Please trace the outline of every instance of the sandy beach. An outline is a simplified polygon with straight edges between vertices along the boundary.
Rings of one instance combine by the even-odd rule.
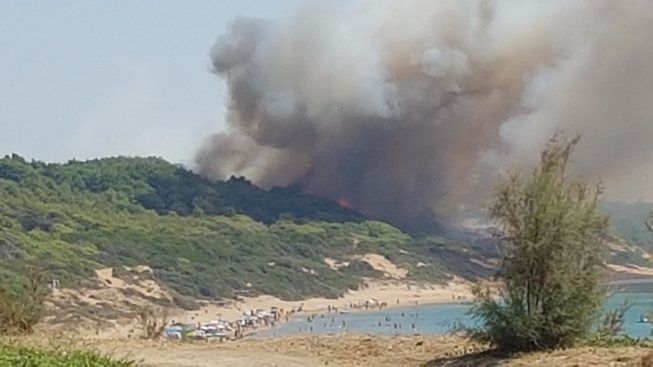
[[[365,284],[361,289],[347,292],[344,296],[337,299],[317,298],[311,298],[299,301],[285,301],[275,297],[266,295],[255,297],[246,297],[239,301],[235,301],[227,305],[217,304],[206,304],[196,311],[175,310],[170,316],[176,321],[187,322],[206,321],[215,319],[234,320],[238,319],[245,311],[261,309],[268,310],[274,306],[288,311],[301,309],[303,313],[322,313],[327,311],[329,306],[341,309],[349,309],[349,304],[360,304],[370,300],[375,300],[380,303],[385,303],[390,307],[401,307],[409,305],[453,302],[471,299],[471,283],[459,278],[455,278],[447,284],[442,285],[394,280],[367,280]]]
[[[434,284],[406,280],[407,271],[378,254],[368,253],[357,257],[366,262],[376,270],[384,273],[384,279],[365,279],[359,290],[350,290],[338,299],[312,298],[296,301],[285,301],[273,296],[265,295],[254,297],[245,297],[227,304],[206,304],[197,311],[188,312],[177,310],[172,315],[176,321],[187,322],[194,322],[198,320],[215,319],[235,320],[241,317],[243,312],[260,309],[268,310],[272,307],[277,307],[286,311],[299,310],[303,313],[325,313],[329,308],[348,309],[355,311],[350,305],[363,304],[367,301],[372,300],[376,303],[382,303],[390,307],[401,307],[409,305],[435,303],[443,303],[471,299],[471,283],[461,278],[455,277],[445,284]],[[335,270],[344,264],[338,263],[333,259],[325,258],[325,262]]]
[[[268,311],[273,307],[283,309],[285,313],[310,314],[326,313],[330,307],[351,312],[365,310],[351,305],[362,305],[369,301],[377,305],[382,304],[389,308],[438,303],[460,302],[471,299],[471,283],[455,276],[447,283],[439,284],[411,281],[405,278],[406,271],[378,254],[365,254],[360,257],[375,268],[385,274],[383,279],[365,279],[358,290],[349,290],[341,298],[331,299],[318,297],[295,301],[286,301],[270,295],[262,295],[254,297],[242,297],[237,300],[217,301],[201,301],[199,310],[188,311],[177,307],[161,310],[160,314],[167,313],[167,323],[178,322],[191,324],[204,323],[216,320],[236,321],[242,318],[244,313],[249,311],[264,310]],[[164,288],[151,278],[151,269],[145,266],[129,269],[137,274],[127,281],[114,276],[112,268],[98,269],[95,278],[98,285],[97,289],[85,289],[81,290],[63,289],[53,293],[53,304],[66,304],[68,309],[73,311],[87,307],[101,307],[109,305],[128,314],[133,312],[133,307],[141,307],[148,304],[150,299],[155,298],[164,300],[173,298]],[[76,323],[77,327],[63,327],[64,331],[82,338],[107,340],[112,339],[130,339],[139,336],[140,326],[137,319],[133,316],[119,318],[115,320],[106,320],[102,327],[95,326],[94,322]],[[266,326],[260,325],[256,331],[262,331]]]

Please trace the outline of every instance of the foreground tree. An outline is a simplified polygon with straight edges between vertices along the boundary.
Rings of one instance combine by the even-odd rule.
[[[570,156],[579,139],[567,140],[554,137],[547,145],[541,156],[541,164],[527,177],[514,175],[498,188],[495,200],[490,208],[490,214],[497,227],[504,251],[502,267],[498,274],[502,286],[497,296],[488,289],[479,288],[475,290],[477,298],[471,313],[480,326],[474,330],[472,336],[507,351],[525,351],[569,346],[589,331],[601,306],[602,296],[601,282],[604,270],[602,259],[607,221],[597,210],[598,200],[601,193],[601,187],[568,181],[565,175]]]

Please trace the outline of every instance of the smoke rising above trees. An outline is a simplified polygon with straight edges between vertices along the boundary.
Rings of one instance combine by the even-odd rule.
[[[498,172],[510,167],[527,167],[538,161],[538,149],[557,131],[584,135],[576,153],[573,175],[604,179],[608,197],[653,199],[653,191],[647,186],[653,174],[653,101],[653,4],[647,1],[420,1],[363,0],[344,7],[309,3],[280,23],[239,17],[218,39],[211,52],[212,72],[225,81],[229,90],[228,128],[209,137],[196,155],[196,170],[213,179],[243,174],[261,186],[299,185],[303,190],[347,203],[365,214],[414,229],[422,229],[486,199]]]

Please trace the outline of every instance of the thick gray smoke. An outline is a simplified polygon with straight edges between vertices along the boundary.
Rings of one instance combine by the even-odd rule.
[[[237,19],[212,49],[212,71],[226,81],[230,97],[227,130],[211,136],[195,158],[200,172],[215,179],[233,174],[244,175],[263,186],[299,184],[304,190],[347,203],[364,213],[414,229],[455,212],[486,197],[499,173],[510,167],[526,167],[537,159],[541,147],[558,130],[583,136],[574,161],[577,176],[602,178],[611,197],[653,199],[653,92],[653,1],[623,0],[561,1],[367,0],[344,7],[330,7],[311,2],[284,22],[273,23],[255,19]]]

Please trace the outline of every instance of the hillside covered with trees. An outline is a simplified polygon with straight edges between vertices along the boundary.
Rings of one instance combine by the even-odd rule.
[[[337,297],[347,290],[359,287],[365,277],[380,277],[384,276],[356,256],[367,253],[378,253],[408,270],[408,279],[442,281],[455,274],[470,278],[492,272],[472,260],[483,260],[470,246],[433,236],[411,236],[388,224],[369,220],[357,213],[325,199],[305,194],[294,188],[260,189],[241,177],[221,182],[211,182],[186,169],[157,158],[109,158],[84,162],[72,161],[65,164],[49,164],[11,155],[0,160],[0,276],[9,280],[17,274],[16,268],[31,263],[68,287],[83,283],[97,268],[112,267],[118,270],[130,266],[149,265],[157,279],[181,297],[214,299],[232,297],[244,290],[249,294],[270,294],[289,299],[317,296]],[[335,270],[324,261],[327,257],[342,261],[343,266]]]

